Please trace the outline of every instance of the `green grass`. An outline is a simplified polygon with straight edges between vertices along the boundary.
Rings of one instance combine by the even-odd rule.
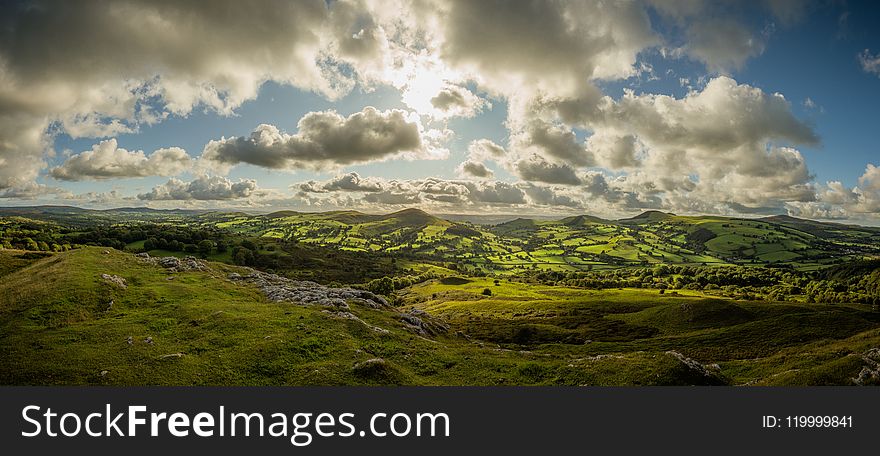
[[[880,343],[880,318],[860,307],[758,303],[709,298],[698,292],[659,295],[655,290],[628,289],[588,290],[455,276],[420,283],[401,292],[402,307],[423,309],[449,326],[449,332],[426,337],[407,330],[394,309],[373,309],[353,304],[352,311],[365,322],[389,330],[384,336],[355,321],[333,318],[320,309],[267,301],[257,290],[224,279],[235,267],[210,262],[211,271],[176,273],[139,261],[130,254],[103,248],[85,248],[15,265],[16,253],[4,250],[0,256],[6,270],[0,291],[0,384],[224,385],[393,384],[437,385],[576,384],[625,385],[717,383],[746,384],[847,383],[863,366],[856,354]],[[696,374],[668,352],[673,349],[706,364],[717,363],[721,366],[710,378]],[[125,277],[129,287],[122,289],[99,278],[103,272]],[[806,377],[790,375],[791,369],[811,373]],[[383,358],[381,364],[362,364],[371,358]]]
[[[439,384],[681,384],[703,380],[690,377],[672,357],[629,352],[620,358],[586,360],[573,356],[556,357],[496,349],[452,333],[429,338],[412,333],[401,323],[396,310],[371,309],[353,304],[353,312],[369,324],[390,330],[390,334],[379,334],[359,322],[331,317],[317,308],[267,301],[253,288],[232,283],[224,278],[237,268],[211,262],[211,271],[175,273],[136,260],[131,254],[100,248],[84,248],[39,260],[5,276],[0,288],[0,375],[1,384],[216,385]],[[552,297],[551,290],[509,285],[504,295]],[[113,273],[125,278],[129,285],[124,290],[99,278],[101,273]],[[379,368],[363,368],[359,363],[377,357],[385,360]],[[488,286],[485,281],[473,281],[468,287]],[[567,367],[572,363],[582,369]]]

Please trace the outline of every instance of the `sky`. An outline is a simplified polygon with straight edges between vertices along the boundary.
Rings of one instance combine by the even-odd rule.
[[[321,211],[347,209],[381,213],[414,206],[436,213],[630,216],[645,210],[754,217],[774,214],[880,225],[880,34],[877,2],[770,0],[748,2],[689,0],[600,1],[320,0],[243,2],[111,1],[32,1],[3,3],[0,21],[0,205],[62,204],[97,208],[130,207]]]

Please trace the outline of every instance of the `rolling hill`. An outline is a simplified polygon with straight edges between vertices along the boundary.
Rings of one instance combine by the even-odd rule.
[[[604,292],[476,278],[434,279],[402,289],[396,306],[358,290],[333,289],[309,282],[292,282],[246,268],[193,259],[157,259],[95,246],[41,256],[14,250],[0,250],[0,264],[16,264],[0,270],[0,384],[199,385],[334,385],[338,384],[519,385],[853,384],[877,382],[880,339],[880,315],[858,306],[797,305],[739,301],[704,297],[698,291],[658,297],[656,290],[624,289]]]

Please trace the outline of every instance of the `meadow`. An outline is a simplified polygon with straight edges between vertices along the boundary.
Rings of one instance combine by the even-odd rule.
[[[657,212],[615,222],[579,216],[555,221],[516,219],[493,225],[445,221],[416,210],[388,215],[347,213],[246,215],[241,213],[105,214],[91,222],[81,212],[32,211],[0,217],[0,384],[203,385],[832,385],[875,384],[880,380],[880,266],[876,262],[878,230],[790,219],[764,220],[682,217]],[[377,306],[349,298],[344,312],[328,304],[272,299],[260,285],[236,279],[257,270],[296,280],[313,280],[316,291],[325,285],[371,291],[387,298],[388,305]],[[155,257],[190,257],[199,267],[192,270],[167,269]]]

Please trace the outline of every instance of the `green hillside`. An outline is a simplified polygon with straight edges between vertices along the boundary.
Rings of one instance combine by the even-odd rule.
[[[149,259],[110,249],[89,247],[42,257],[15,250],[0,251],[0,260],[4,265],[0,293],[0,384],[172,384],[176,385],[393,384],[604,384],[850,384],[873,367],[871,349],[880,345],[880,315],[861,305],[789,305],[710,298],[697,291],[658,295],[656,290],[627,289],[598,291],[478,278],[433,279],[399,291],[392,306],[375,308],[357,300],[347,300],[346,310],[326,305],[272,301],[254,285],[233,279],[251,271],[222,263],[193,261],[200,269],[172,271]]]
[[[0,384],[171,384],[175,385],[394,384],[440,385],[871,384],[880,380],[880,230],[782,217],[759,219],[675,215],[652,211],[616,222],[582,214],[557,220],[517,218],[493,226],[446,220],[413,208],[385,215],[343,211],[317,213],[287,211],[264,214],[136,209],[97,211],[61,207],[0,209]]]

